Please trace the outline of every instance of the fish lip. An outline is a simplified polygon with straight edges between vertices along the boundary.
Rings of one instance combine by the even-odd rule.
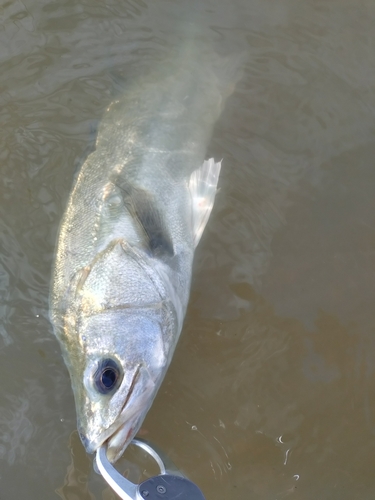
[[[135,416],[128,420],[121,425],[108,439],[106,443],[107,445],[107,456],[108,460],[112,463],[116,462],[123,454],[125,450],[132,440],[138,429],[139,419]],[[120,438],[124,430],[126,431],[125,438],[123,436],[118,443],[116,438]]]
[[[98,448],[102,446],[124,425],[125,421],[123,418],[124,408],[119,416],[113,424],[106,429],[101,432],[99,436],[94,439],[90,440],[81,432],[79,432],[80,437],[83,444],[85,448],[87,453],[92,454],[96,452]]]

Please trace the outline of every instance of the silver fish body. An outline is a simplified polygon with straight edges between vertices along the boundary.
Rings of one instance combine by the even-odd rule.
[[[60,229],[51,294],[51,318],[71,377],[81,438],[88,452],[94,452],[103,442],[108,441],[108,458],[114,462],[119,458],[139,428],[165,375],[180,333],[188,302],[194,251],[204,229],[213,205],[221,164],[204,160],[206,148],[226,95],[215,71],[203,68],[195,60],[187,60],[156,70],[148,80],[142,78],[127,91],[123,97],[110,105],[100,126],[95,150],[87,159],[82,167],[70,196]]]

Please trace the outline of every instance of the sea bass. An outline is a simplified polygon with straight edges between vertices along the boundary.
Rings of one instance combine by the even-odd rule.
[[[51,294],[51,317],[71,379],[75,399],[79,433],[87,452],[92,453],[106,441],[108,459],[114,463],[122,454],[138,430],[155,396],[170,363],[182,326],[188,302],[194,251],[201,237],[213,206],[221,163],[205,159],[207,145],[226,98],[233,91],[234,72],[227,60],[225,68],[212,64],[202,65],[199,59],[187,56],[156,69],[147,80],[144,76],[130,86],[123,96],[109,106],[99,128],[95,150],[83,164],[72,191],[60,228]]]

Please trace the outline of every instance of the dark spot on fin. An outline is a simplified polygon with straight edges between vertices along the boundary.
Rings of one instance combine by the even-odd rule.
[[[147,190],[136,188],[125,183],[119,183],[118,178],[116,184],[121,190],[123,194],[124,203],[129,212],[138,223],[144,234],[146,242],[151,252],[155,255],[160,256],[164,254],[170,256],[174,256],[173,246],[169,234],[154,198]]]

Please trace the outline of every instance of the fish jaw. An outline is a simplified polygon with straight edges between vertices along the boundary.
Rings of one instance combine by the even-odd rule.
[[[156,384],[146,367],[141,367],[137,373],[137,379],[134,384],[132,393],[130,395],[118,420],[120,424],[118,428],[111,435],[108,440],[107,451],[107,456],[110,462],[114,463],[120,458],[138,431],[156,395],[162,379]]]
[[[87,453],[91,454],[95,453],[105,442],[107,445],[107,458],[111,463],[115,463],[124,453],[129,444],[130,444],[141,426],[150,405],[148,405],[146,410],[140,415],[134,415],[133,419],[128,419],[115,430],[122,418],[113,426],[112,426],[104,432],[94,441],[89,441],[86,436],[80,433],[80,437]]]
[[[132,419],[127,421],[119,427],[119,429],[109,438],[107,446],[107,458],[111,463],[115,463],[122,456],[126,449],[133,439],[138,431],[147,412],[148,408],[141,416],[136,416]]]
[[[133,373],[130,383],[127,383],[128,393],[124,392],[123,397],[125,402],[121,411],[116,419],[108,428],[102,429],[98,429],[95,425],[90,428],[84,425],[78,420],[78,427],[81,440],[85,448],[88,453],[93,453],[101,446],[107,442],[107,457],[112,463],[119,459],[139,429],[154,398],[161,381],[158,383],[154,380],[145,366],[138,366]]]

